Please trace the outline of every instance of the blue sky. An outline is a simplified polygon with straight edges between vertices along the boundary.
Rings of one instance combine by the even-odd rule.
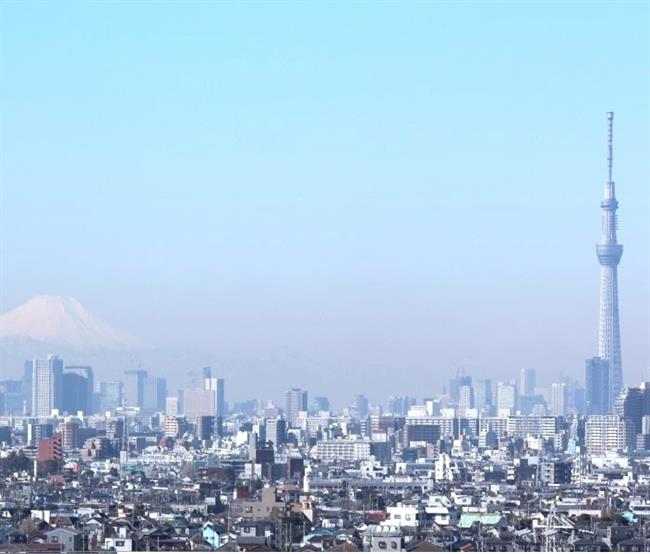
[[[587,3],[307,3],[3,2],[0,6],[0,149],[2,265],[0,308],[10,309],[38,293],[72,294],[99,316],[153,344],[187,346],[228,358],[254,359],[293,356],[306,359],[304,382],[278,383],[279,390],[316,379],[310,364],[326,369],[330,379],[321,378],[323,391],[336,395],[334,380],[348,378],[355,387],[380,395],[395,388],[395,371],[404,377],[403,393],[435,388],[458,367],[507,379],[521,366],[538,367],[550,380],[562,372],[582,377],[584,358],[595,354],[598,290],[599,202],[606,173],[606,111],[615,110],[615,177],[619,199],[620,239],[626,249],[619,269],[624,371],[632,384],[648,374],[650,252],[649,139],[649,10],[647,2]],[[232,376],[233,388],[245,396],[245,385]]]

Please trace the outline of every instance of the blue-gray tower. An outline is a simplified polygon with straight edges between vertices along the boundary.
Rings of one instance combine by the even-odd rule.
[[[622,368],[617,275],[617,268],[624,248],[617,241],[617,217],[616,213],[618,205],[615,195],[615,184],[612,178],[612,167],[613,159],[612,148],[614,112],[608,112],[608,179],[605,185],[604,197],[601,203],[602,215],[602,235],[600,243],[596,247],[597,254],[600,265],[600,302],[598,344],[598,356],[609,362],[609,376],[610,400],[612,405],[623,387],[623,373]]]

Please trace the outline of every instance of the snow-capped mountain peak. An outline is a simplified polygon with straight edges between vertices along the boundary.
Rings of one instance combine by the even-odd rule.
[[[139,341],[111,327],[94,316],[77,300],[68,296],[42,295],[33,298],[27,302],[0,316],[0,338],[25,338],[37,341],[65,345],[79,350],[92,349],[126,350],[139,348],[143,346]]]

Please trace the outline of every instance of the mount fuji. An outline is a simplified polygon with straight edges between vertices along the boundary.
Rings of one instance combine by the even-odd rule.
[[[0,339],[14,339],[22,341],[32,341],[51,344],[54,346],[72,348],[78,350],[130,350],[143,348],[143,343],[111,327],[94,316],[80,303],[76,299],[66,296],[50,296],[44,295],[35,297],[24,304],[0,316]]]

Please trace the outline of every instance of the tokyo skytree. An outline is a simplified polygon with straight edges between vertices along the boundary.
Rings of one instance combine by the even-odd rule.
[[[612,169],[613,159],[612,148],[614,112],[608,112],[608,179],[605,185],[604,197],[601,202],[602,216],[602,235],[600,243],[596,247],[597,256],[600,264],[600,301],[598,343],[598,356],[609,361],[609,375],[610,397],[612,405],[623,387],[623,378],[619,318],[617,269],[624,247],[617,242],[617,213],[618,203],[615,196],[615,184],[612,178]]]

